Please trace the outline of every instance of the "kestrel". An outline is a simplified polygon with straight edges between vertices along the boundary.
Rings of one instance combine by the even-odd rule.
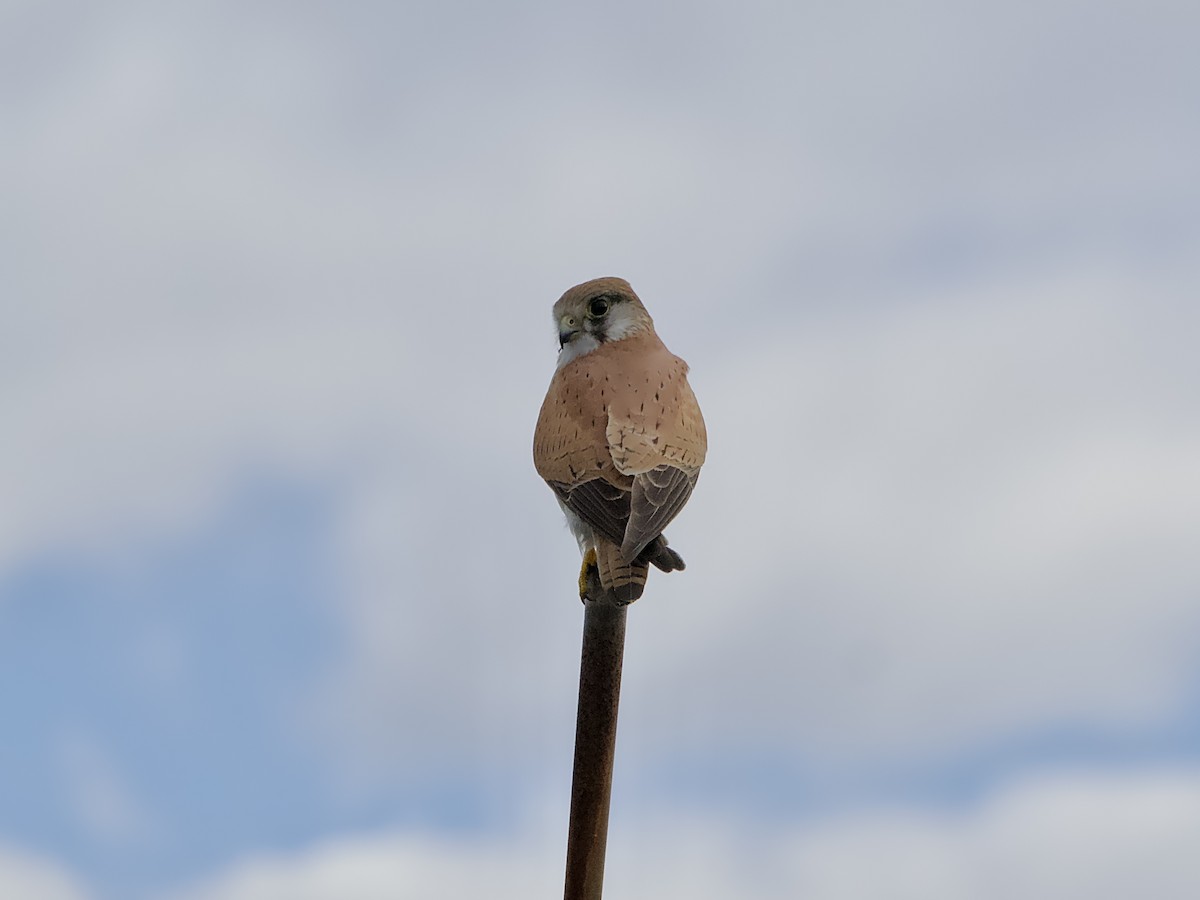
[[[645,308],[626,280],[613,277],[592,280],[569,289],[552,307],[560,344],[557,366],[537,421],[533,450],[536,470],[553,490],[584,555],[579,582],[581,598],[585,596],[589,568],[596,565],[600,583],[620,603],[627,604],[641,597],[651,563],[664,572],[684,569],[684,563],[662,534],[690,497],[706,455],[706,431],[701,412],[687,380],[688,365],[663,345]]]

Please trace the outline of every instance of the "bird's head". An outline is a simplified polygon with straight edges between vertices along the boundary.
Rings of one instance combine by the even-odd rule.
[[[554,305],[553,312],[560,343],[559,367],[595,349],[608,342],[620,340],[637,333],[654,330],[652,319],[627,281],[613,276],[588,281],[570,288]]]

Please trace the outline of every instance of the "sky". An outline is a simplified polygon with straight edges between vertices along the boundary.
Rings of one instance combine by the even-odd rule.
[[[836,3],[136,3],[9,0],[0,14],[0,896],[36,900],[291,900],[556,896],[562,885],[581,623],[575,544],[531,462],[532,430],[558,349],[549,308],[566,287],[601,274],[629,278],[671,350],[687,359],[711,439],[694,498],[668,532],[688,570],[652,579],[629,619],[606,880],[610,897],[986,900],[1182,900],[1200,893],[1200,368],[1200,65],[1194,47],[1200,9],[1190,2]]]

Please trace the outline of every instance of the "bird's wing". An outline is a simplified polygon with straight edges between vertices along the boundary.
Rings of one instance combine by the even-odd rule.
[[[619,473],[633,477],[628,522],[620,544],[622,557],[631,561],[666,528],[690,497],[706,454],[706,430],[698,404],[686,379],[687,365],[668,353],[659,365],[650,369],[644,382],[635,382],[630,392],[616,398],[610,406],[606,435],[614,464]]]
[[[602,478],[596,478],[573,486],[557,482],[549,483],[564,506],[574,513],[587,524],[614,544],[620,546],[625,537],[631,511],[631,491],[613,484]]]
[[[635,476],[665,464],[689,471],[699,470],[705,459],[707,446],[706,428],[699,406],[686,378],[687,365],[680,359],[665,352],[666,361],[654,367],[615,396],[608,409],[608,421],[605,432],[613,463],[621,474]]]
[[[689,472],[671,465],[663,465],[635,477],[632,490],[628,500],[630,512],[620,547],[622,557],[628,561],[634,560],[646,546],[656,539],[683,507],[692,493],[698,477],[698,471]]]

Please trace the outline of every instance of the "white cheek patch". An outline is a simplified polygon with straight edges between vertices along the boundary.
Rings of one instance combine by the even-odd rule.
[[[605,330],[608,340],[619,340],[628,336],[638,329],[638,324],[631,314],[631,310],[624,304],[620,304],[612,308]]]
[[[556,371],[576,359],[598,348],[601,344],[595,337],[582,331],[572,340],[560,349],[556,366]]]

